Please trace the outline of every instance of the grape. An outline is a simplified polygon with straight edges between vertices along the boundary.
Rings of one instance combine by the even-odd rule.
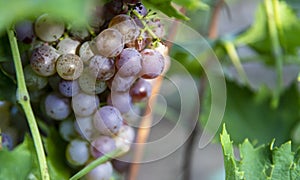
[[[74,54],[64,54],[59,57],[56,63],[56,68],[57,72],[60,76],[61,77],[66,80],[74,80],[78,78],[81,74],[83,70],[83,63],[80,58],[80,57]]]
[[[141,52],[143,58],[142,63],[142,69],[141,73],[142,77],[147,79],[151,79],[155,78],[161,74],[164,68],[164,59],[163,55],[159,52],[155,50],[150,49],[146,49]]]
[[[66,38],[62,40],[57,44],[57,49],[60,54],[76,54],[76,51],[80,44],[80,42],[78,41],[76,41],[70,38]]]
[[[111,86],[111,90],[118,92],[125,92],[129,90],[131,86],[134,82],[136,79],[137,78],[133,76],[123,77],[122,77],[118,74],[116,74],[112,82]]]
[[[123,35],[124,39],[124,43],[127,43],[137,38],[140,32],[140,30],[137,26],[134,20],[129,16],[124,14],[121,14],[116,16],[110,21],[109,26],[109,28],[112,28],[117,30]]]
[[[130,111],[126,112],[128,113],[122,114],[122,118],[123,117],[125,123],[129,125],[131,125],[137,127],[139,124],[139,120],[140,122],[142,112],[140,107],[136,105],[132,105]]]
[[[73,24],[70,30],[70,34],[72,37],[73,38],[79,41],[83,41],[89,38],[90,36],[90,35],[87,29],[84,27],[77,26],[76,24]]]
[[[113,159],[111,162],[113,166],[113,168],[119,172],[120,173],[127,172],[129,170],[130,164],[129,162],[121,161],[123,160]]]
[[[64,27],[64,23],[55,19],[49,15],[48,14],[44,14],[40,16],[39,16],[36,21],[35,23],[35,27],[34,27],[36,35],[42,40],[48,42],[52,42],[57,40],[63,35],[65,26]]]
[[[79,93],[80,90],[79,85],[77,80],[71,81],[66,80],[62,79],[59,83],[59,92],[63,95],[67,97],[71,97]]]
[[[76,133],[74,128],[74,124],[73,120],[68,118],[69,119],[67,119],[63,121],[59,124],[59,132],[62,138],[67,141],[70,141],[76,137]]]
[[[118,59],[117,60],[116,65],[119,70],[118,69],[118,74],[123,77],[134,76],[138,75],[142,68],[141,64],[142,58],[141,54],[135,49],[133,48],[125,48],[121,53]]]
[[[123,125],[120,129],[118,135],[113,138],[115,141],[116,147],[117,149],[121,149],[124,153],[129,151],[130,149],[130,147],[135,138],[135,132],[133,128],[129,126],[125,125]]]
[[[93,117],[93,121],[96,129],[98,129],[101,134],[105,135],[109,135],[116,134],[119,130],[123,123],[123,120],[119,110],[112,106],[103,106],[97,111],[96,112]]]
[[[74,126],[76,131],[81,137],[85,139],[90,140],[97,136],[99,136],[100,133],[96,130],[93,123],[93,119],[92,116],[89,116],[85,117],[76,117],[76,121],[74,122]]]
[[[94,54],[98,54],[107,57],[114,57],[120,54],[124,46],[123,40],[123,36],[122,35],[119,31],[115,29],[110,28],[105,30],[104,30],[95,38],[90,42],[90,47]]]
[[[89,43],[89,41],[85,42],[81,45],[81,46],[79,50],[79,55],[81,59],[84,63],[88,63],[90,59],[90,58],[94,56],[94,54],[91,49]]]
[[[107,87],[106,83],[103,81],[96,80],[96,78],[92,77],[90,74],[89,70],[86,68],[82,74],[79,78],[79,85],[82,91],[88,94],[99,94],[103,92]]]
[[[112,166],[110,162],[106,162],[106,163],[101,164],[85,175],[86,180],[110,180],[112,175],[113,175],[113,170]]]
[[[111,138],[107,136],[99,136],[94,140],[92,141],[91,146],[91,154],[94,158],[98,158],[103,156],[104,155],[113,151],[117,149],[116,148],[115,141]]]
[[[56,75],[51,76],[48,78],[48,82],[51,88],[55,91],[59,91],[59,84],[62,79],[58,74],[54,74]]]
[[[55,64],[59,55],[57,52],[57,50],[50,46],[46,45],[42,45],[37,48],[33,50],[30,60],[30,64],[33,70],[38,74],[42,76],[50,76],[56,73],[56,71]]]
[[[45,102],[45,104],[46,114],[53,119],[58,120],[62,120],[66,118],[70,115],[71,112],[70,101],[69,99],[62,96],[56,93],[51,93],[46,97]]]
[[[109,80],[114,75],[115,71],[114,60],[110,58],[108,58],[98,55],[94,56],[90,59],[88,70],[89,69],[91,75],[97,79],[97,80],[104,81]]]
[[[128,92],[113,92],[115,91],[111,92],[111,97],[112,105],[118,109],[121,113],[122,114],[126,113],[130,111],[132,105],[131,100],[131,98]]]
[[[140,78],[140,79],[136,81],[132,87],[130,89],[130,94],[134,102],[139,102],[144,100],[150,97],[152,89],[152,88],[151,84],[147,81],[143,79]]]
[[[85,164],[88,160],[90,155],[89,152],[88,143],[85,141],[78,139],[73,139],[68,145],[66,151],[66,156],[67,160],[71,165],[80,166]]]
[[[136,10],[140,15],[145,16],[147,13],[148,12],[146,8],[141,2],[137,2],[135,6],[134,5],[134,10]]]
[[[0,144],[1,144],[3,148],[7,148],[8,150],[12,150],[13,148],[13,141],[12,137],[8,134],[4,133],[0,133],[0,134],[2,141]]]
[[[82,93],[79,93],[72,98],[72,104],[73,110],[75,114],[81,117],[85,117],[90,116],[95,112],[98,107],[100,102],[99,103],[99,99],[97,96],[93,95],[86,94],[81,92]]]
[[[25,20],[18,22],[15,26],[15,28],[16,36],[18,40],[24,43],[29,44],[33,41],[35,37],[33,27],[33,23],[29,20]]]
[[[39,75],[35,73],[32,69],[30,65],[27,65],[24,69],[24,73],[26,85],[29,90],[40,90],[46,86],[48,82],[48,79],[45,77]]]

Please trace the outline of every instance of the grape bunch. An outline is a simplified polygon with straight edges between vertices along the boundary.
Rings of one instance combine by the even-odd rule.
[[[135,129],[129,124],[140,119],[139,114],[142,110],[138,103],[146,103],[152,91],[151,81],[161,75],[165,69],[165,63],[166,48],[161,42],[164,32],[162,24],[152,11],[148,11],[141,2],[132,0],[113,0],[103,5],[97,5],[91,9],[92,16],[87,27],[78,26],[74,23],[67,23],[50,14],[42,14],[33,21],[28,20],[15,24],[16,36],[20,43],[30,44],[28,52],[29,61],[23,61],[26,84],[30,92],[32,104],[37,104],[36,113],[48,122],[57,126],[62,137],[68,144],[66,151],[66,159],[69,165],[74,168],[85,166],[92,161],[118,149],[124,154],[129,151],[131,145],[135,139]],[[103,179],[110,179],[114,171],[111,161],[97,167],[86,175],[86,180]],[[119,170],[117,161],[114,161],[115,170]]]

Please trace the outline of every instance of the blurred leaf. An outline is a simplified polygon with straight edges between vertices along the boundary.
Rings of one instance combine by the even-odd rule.
[[[151,7],[156,9],[159,10],[165,14],[170,17],[172,17],[183,20],[189,20],[189,18],[185,16],[185,15],[180,12],[172,5],[171,0],[144,0],[143,3],[144,3],[146,7]]]
[[[254,24],[244,33],[239,36],[235,41],[235,45],[247,44],[249,45],[259,52],[269,54],[271,53],[271,42],[269,37],[268,26],[268,19],[266,13],[265,7],[263,3],[261,3],[257,10]],[[278,26],[282,29],[282,33],[280,37],[280,42],[286,51],[290,53],[295,53],[297,48],[300,44],[300,36],[294,36],[300,33],[300,22],[295,13],[287,3],[283,1],[279,1],[279,7],[278,14],[280,22]]]
[[[90,5],[91,1],[79,0],[25,0],[27,1],[21,0],[14,0],[12,1],[0,0],[0,33],[4,31],[7,26],[13,22],[24,18],[28,18],[33,17],[45,12],[52,14],[58,17],[63,18],[69,21],[75,21],[78,23],[82,23],[86,20]]]
[[[29,136],[25,136],[23,143],[18,146],[12,151],[4,150],[0,151],[0,179],[6,179],[13,180],[26,179],[31,173],[33,176],[33,169],[37,169],[38,167],[37,161],[34,148],[33,143]]]
[[[299,179],[300,175],[300,171],[299,152],[295,153],[291,151],[291,142],[287,142],[279,147],[273,147],[273,142],[268,145],[262,145],[258,147],[254,147],[247,139],[241,144],[239,148],[240,152],[240,160],[236,160],[233,153],[233,148],[232,143],[224,125],[223,131],[220,137],[223,150],[226,175],[226,179],[243,179],[252,180],[261,179],[269,179],[276,180],[289,179],[294,180]],[[240,176],[235,176],[238,174]]]
[[[0,70],[0,100],[6,100],[11,102],[15,102],[16,100],[16,88],[17,88],[15,83],[7,76]]]
[[[232,82],[227,82],[227,102],[223,122],[227,124],[227,129],[230,130],[232,138],[236,143],[241,143],[245,138],[249,138],[252,141],[256,141],[260,144],[269,142],[274,138],[276,138],[276,143],[283,143],[291,138],[291,131],[299,120],[299,94],[296,87],[292,86],[283,92],[280,100],[278,108],[274,109],[270,106],[271,98],[270,93],[265,93],[265,91],[261,91],[263,94],[251,92],[248,88],[239,86]],[[206,92],[205,99],[203,103],[203,112],[201,118],[201,123],[205,125],[208,118],[210,105],[210,97],[211,99],[209,88]]]
[[[200,0],[173,0],[173,2],[186,8],[191,10],[202,9],[206,10],[209,9],[209,6]]]
[[[50,134],[48,134],[48,137],[44,139],[45,145],[45,149],[47,153],[47,158],[48,166],[51,178],[52,179],[58,179],[62,180],[65,179],[69,179],[70,175],[71,175],[71,171],[65,160],[65,154],[66,142],[61,138],[59,134],[54,128],[50,128]]]

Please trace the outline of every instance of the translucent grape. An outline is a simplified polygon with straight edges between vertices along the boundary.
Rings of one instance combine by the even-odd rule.
[[[112,105],[118,109],[121,113],[122,114],[126,113],[130,111],[132,105],[131,98],[128,92],[116,92],[112,91],[111,93],[111,97]]]
[[[100,136],[93,140],[90,147],[91,153],[91,154],[94,158],[98,158],[103,156],[104,155],[113,151],[117,149],[116,148],[115,141],[111,138],[107,136]]]
[[[80,58],[80,57],[74,54],[64,54],[59,57],[56,63],[56,68],[57,72],[60,76],[61,77],[66,80],[74,80],[78,78],[81,74],[83,70],[83,63]]]
[[[135,102],[139,102],[144,100],[150,97],[152,89],[152,88],[151,84],[147,81],[143,79],[139,78],[130,89],[130,91],[129,91],[133,101]]]
[[[89,38],[90,36],[89,32],[88,32],[87,28],[79,26],[78,27],[75,23],[73,24],[72,25],[70,30],[70,34],[72,37],[73,38],[79,41],[83,41]]]
[[[62,96],[56,93],[51,93],[46,97],[45,102],[45,106],[46,114],[53,119],[58,120],[62,120],[66,118],[70,115],[71,112],[70,101],[69,99]]]
[[[88,94],[99,94],[103,92],[107,87],[106,83],[104,81],[100,81],[90,75],[89,69],[86,68],[82,74],[79,78],[78,83],[79,81],[79,85],[82,91]]]
[[[71,81],[62,79],[59,83],[59,92],[63,95],[67,97],[71,97],[79,93],[80,89],[79,84],[77,80]]]
[[[94,54],[91,49],[89,43],[89,41],[85,41],[87,42],[84,42],[81,46],[79,50],[79,55],[81,59],[84,63],[88,64],[88,63],[90,59],[90,58],[94,56]]]
[[[88,160],[90,155],[89,152],[88,143],[85,141],[78,139],[73,139],[68,145],[66,151],[66,156],[67,160],[71,165],[78,166],[84,165]]]
[[[140,30],[133,19],[129,16],[124,14],[121,14],[116,16],[110,21],[109,26],[109,28],[113,28],[117,30],[123,35],[124,39],[124,43],[127,43],[137,38],[140,33]]]
[[[119,130],[123,123],[123,120],[119,110],[112,106],[103,106],[97,111],[96,112],[93,117],[93,121],[96,129],[99,130],[100,133],[104,135],[110,135],[118,133]]]
[[[27,65],[24,69],[24,73],[26,85],[29,90],[40,90],[46,86],[48,82],[48,79],[45,77],[39,75],[35,72],[32,69],[30,65]]]
[[[16,36],[18,40],[24,43],[29,44],[33,41],[35,37],[33,27],[33,23],[29,20],[25,20],[18,22],[15,26],[15,28]]]
[[[98,54],[107,57],[114,57],[120,54],[123,49],[124,45],[123,41],[123,37],[121,33],[118,30],[110,28],[104,30],[95,38],[90,42],[90,47],[94,54]]]
[[[135,138],[135,132],[133,128],[129,126],[125,125],[124,125],[120,128],[119,132],[114,138],[116,144],[116,148],[119,149],[121,149],[124,153],[129,151],[132,144]]]
[[[76,41],[70,38],[66,38],[62,40],[57,44],[57,49],[60,54],[76,54],[77,48],[79,47],[80,43],[79,41]]]
[[[100,135],[100,134],[95,128],[93,123],[93,119],[92,116],[89,116],[85,117],[76,117],[76,121],[74,122],[74,126],[77,133],[83,138],[89,140],[91,140],[96,137]]]
[[[85,176],[86,180],[110,180],[113,174],[113,170],[112,166],[110,162],[105,162],[107,163],[104,163],[98,166],[91,171]]]
[[[136,79],[137,78],[133,76],[123,77],[118,74],[116,74],[111,84],[111,90],[113,91],[120,92],[124,92],[128,91],[135,81]]]
[[[37,48],[33,50],[30,60],[30,64],[33,70],[38,74],[42,76],[50,76],[56,73],[56,67],[55,69],[57,58],[59,57],[59,53],[58,55],[57,50],[50,46],[46,45],[42,45]]]
[[[116,65],[119,70],[118,69],[118,74],[123,77],[134,76],[138,75],[140,72],[142,68],[141,64],[142,58],[141,54],[135,49],[133,48],[125,48],[121,53],[118,59],[117,60]]]
[[[76,137],[76,133],[75,131],[74,124],[73,120],[68,118],[69,119],[67,119],[63,121],[59,124],[59,132],[62,138],[67,141],[70,141]]]
[[[98,97],[94,95],[91,95],[84,93],[81,92],[76,95],[72,97],[72,105],[74,113],[78,116],[83,117],[91,116],[96,110],[98,107],[100,102]]]
[[[90,59],[88,70],[89,69],[90,74],[98,80],[103,81],[109,80],[114,75],[115,71],[115,66],[114,61],[113,59],[98,55],[94,56]]]
[[[47,14],[42,14],[44,15],[39,16],[36,21],[34,27],[36,35],[42,40],[48,42],[52,42],[57,40],[63,35],[65,26],[64,27],[64,23],[54,18]]]
[[[141,76],[146,79],[151,79],[155,78],[161,74],[164,68],[164,59],[163,55],[159,52],[155,50],[151,49],[144,49],[141,53],[143,58],[142,63],[142,67]]]

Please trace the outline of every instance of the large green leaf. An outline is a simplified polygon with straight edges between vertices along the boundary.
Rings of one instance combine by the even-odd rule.
[[[300,33],[300,22],[295,13],[292,9],[287,3],[283,1],[278,1],[278,10],[275,14],[278,18],[277,28],[278,28],[278,37],[282,46],[287,52],[294,53],[296,52],[296,47],[300,46],[300,36],[295,35]],[[257,9],[255,21],[251,27],[244,33],[239,36],[235,41],[235,45],[245,44],[249,45],[259,52],[264,53],[271,53],[271,43],[269,35],[268,24],[268,20],[266,10],[263,2]]]
[[[27,136],[25,136],[25,138],[24,142],[17,147],[12,151],[5,150],[5,149],[0,151],[0,179],[7,179],[12,180],[27,179],[25,178],[29,176],[29,174],[33,174],[33,169],[37,169],[38,165],[36,160],[35,151],[34,149],[32,140]]]
[[[271,107],[270,103],[271,101],[271,96],[268,90],[261,89],[259,93],[252,92],[252,91],[245,87],[241,87],[233,82],[227,82],[227,102],[223,122],[226,123],[228,130],[230,130],[232,138],[236,143],[241,143],[246,137],[253,141],[258,141],[259,144],[270,142],[274,138],[276,138],[276,143],[281,143],[285,142],[291,138],[293,128],[299,120],[299,95],[296,86],[292,86],[285,90],[280,98],[279,106],[276,109]],[[210,100],[210,94],[208,89],[203,105],[203,112],[201,118],[203,124],[205,124],[209,114]]]
[[[295,180],[300,178],[300,174],[299,171],[300,167],[299,158],[299,151],[296,153],[292,152],[291,147],[291,142],[284,143],[279,147],[272,147],[274,146],[273,142],[268,145],[262,145],[258,147],[254,147],[247,139],[241,144],[239,148],[240,152],[240,160],[238,160],[234,157],[232,141],[231,142],[230,137],[226,130],[224,125],[223,131],[220,137],[224,155],[224,162],[226,173],[226,179],[231,180],[245,179],[250,180],[263,180],[267,179],[278,180],[286,179]]]

